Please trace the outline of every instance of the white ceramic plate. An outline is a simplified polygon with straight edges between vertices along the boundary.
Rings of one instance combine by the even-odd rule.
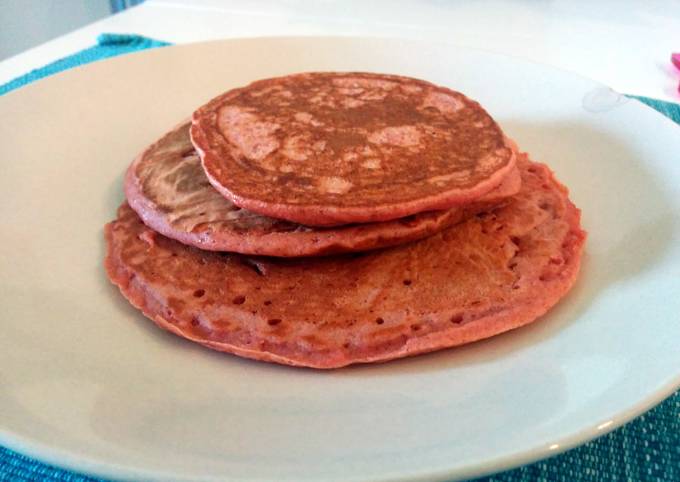
[[[669,395],[680,383],[680,222],[680,128],[656,112],[588,80],[561,71],[507,57],[442,45],[371,39],[272,38],[216,42],[148,51],[70,70],[0,98],[1,194],[0,304],[2,308],[0,346],[0,443],[57,465],[102,476],[120,478],[272,480],[363,480],[464,478],[504,469],[551,455],[613,429]],[[104,275],[102,229],[123,199],[122,174],[135,154],[213,95],[254,79],[305,70],[364,70],[412,75],[456,88],[481,101],[512,137],[537,160],[547,161],[570,188],[590,235],[580,280],[565,300],[543,320],[529,327],[465,347],[386,364],[322,372],[252,362],[207,350],[157,329],[126,302]]]

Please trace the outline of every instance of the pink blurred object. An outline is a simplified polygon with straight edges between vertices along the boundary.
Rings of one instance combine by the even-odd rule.
[[[671,62],[673,63],[676,68],[680,70],[680,53],[672,53],[671,58]]]

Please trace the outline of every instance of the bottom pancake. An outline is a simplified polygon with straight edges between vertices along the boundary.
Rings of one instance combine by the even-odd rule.
[[[530,162],[520,155],[521,191],[505,203],[418,242],[368,253],[317,258],[279,259],[210,252],[184,245],[150,230],[126,203],[119,210],[117,219],[105,227],[108,247],[105,265],[110,278],[131,302],[162,328],[211,348],[249,358],[297,366],[335,368],[351,364],[384,361],[455,346],[496,335],[534,321],[559,301],[572,286],[578,273],[586,233],[580,228],[580,211],[569,201],[566,188],[559,184],[545,165]]]

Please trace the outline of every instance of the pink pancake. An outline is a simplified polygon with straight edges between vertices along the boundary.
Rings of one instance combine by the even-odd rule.
[[[305,226],[256,214],[240,208],[219,194],[208,182],[189,137],[189,122],[177,127],[150,146],[131,164],[126,176],[125,191],[129,203],[146,225],[164,235],[190,245],[209,250],[286,257],[308,256],[368,250],[400,244],[428,236],[462,220],[465,213],[461,208],[421,213],[406,218],[390,221],[325,228]],[[515,169],[501,185],[478,200],[480,210],[518,192],[521,183],[519,174]]]
[[[259,81],[225,93],[197,110],[193,116],[191,135],[211,184],[222,194],[238,206],[260,214],[303,224],[321,226],[385,221],[432,210],[442,210],[473,201],[498,186],[514,167],[513,151],[505,142],[501,129],[479,104],[457,92],[416,79],[389,75],[362,73],[307,73]]]
[[[105,265],[110,278],[128,300],[162,328],[211,348],[249,358],[297,366],[329,368],[394,359],[460,345],[491,336],[531,323],[555,305],[575,283],[586,234],[580,227],[580,211],[569,201],[566,188],[557,182],[545,165],[519,160],[523,188],[503,205],[475,216],[426,239],[393,248],[362,254],[286,260],[202,251],[165,237],[146,227],[128,205],[120,207],[117,219],[106,226],[107,252]]]

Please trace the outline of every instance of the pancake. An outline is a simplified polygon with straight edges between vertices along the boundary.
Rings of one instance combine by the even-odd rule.
[[[265,361],[316,368],[334,368],[351,364],[384,361],[459,345],[495,335],[531,323],[552,307],[572,286],[579,270],[585,235],[580,226],[580,211],[569,201],[566,188],[559,184],[545,165],[520,160],[522,187],[519,193],[502,206],[477,215],[428,238],[401,246],[367,253],[313,258],[282,259],[203,251],[169,239],[146,227],[127,203],[119,209],[118,218],[106,226],[107,253],[105,264],[109,276],[127,299],[162,328],[216,350]]]
[[[239,207],[264,215],[303,224],[321,226],[386,221],[431,210],[441,210],[472,201],[496,187],[512,171],[515,161],[512,150],[506,143],[501,129],[479,104],[459,93],[421,80],[389,75],[362,73],[305,73],[259,81],[227,92],[197,110],[193,115],[191,136],[209,180],[218,191]]]
[[[162,234],[186,244],[209,250],[284,257],[307,256],[368,250],[400,244],[428,236],[462,220],[466,212],[460,208],[420,213],[408,218],[382,222],[326,228],[305,226],[256,214],[238,207],[218,193],[209,183],[189,138],[190,123],[186,122],[177,127],[150,146],[131,164],[126,176],[125,189],[128,202],[145,224]],[[479,199],[478,209],[494,204],[517,192],[520,186],[519,173],[515,170],[499,186]]]

